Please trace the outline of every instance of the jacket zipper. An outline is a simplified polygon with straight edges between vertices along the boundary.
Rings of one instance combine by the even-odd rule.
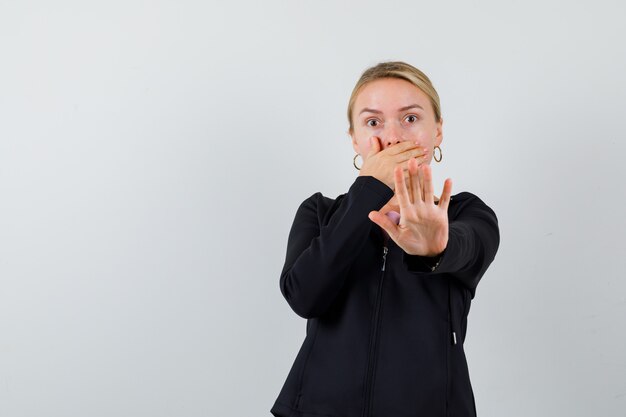
[[[448,281],[448,313],[449,323],[451,335],[451,343],[454,345],[458,344],[457,343],[457,336],[456,332],[455,319],[454,321],[455,316],[453,312],[452,311],[451,288],[451,283],[449,279]]]
[[[373,321],[374,328],[371,334],[370,341],[370,347],[368,359],[368,372],[366,378],[366,388],[364,409],[363,413],[363,417],[369,417],[371,407],[373,383],[374,385],[373,373],[375,368],[377,341],[377,336],[379,324],[380,308],[381,302],[385,267],[386,265],[386,256],[388,252],[387,242],[389,237],[386,237],[383,249],[383,261],[381,269],[381,274],[378,286],[378,290],[376,300],[374,320]]]

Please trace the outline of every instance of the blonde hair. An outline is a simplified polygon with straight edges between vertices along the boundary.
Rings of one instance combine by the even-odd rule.
[[[352,116],[353,106],[358,94],[365,85],[375,80],[383,78],[395,78],[405,80],[413,84],[426,94],[429,98],[433,108],[436,122],[441,122],[441,109],[439,96],[432,83],[428,77],[423,72],[409,64],[401,61],[390,61],[388,62],[382,62],[365,70],[360,77],[353,90],[349,100],[348,109],[349,132],[353,134],[354,126]]]

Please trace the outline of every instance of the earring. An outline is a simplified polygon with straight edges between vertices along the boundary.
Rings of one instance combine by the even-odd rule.
[[[434,158],[436,162],[440,162],[442,159],[442,152],[440,147],[439,146],[435,146],[433,150],[433,158]],[[435,156],[435,152],[434,151],[435,149],[439,149],[440,156],[438,160]]]
[[[354,167],[358,170],[360,170],[360,167],[357,167],[356,164],[356,160],[357,156],[359,156],[358,152],[354,157],[353,159],[353,163]]]

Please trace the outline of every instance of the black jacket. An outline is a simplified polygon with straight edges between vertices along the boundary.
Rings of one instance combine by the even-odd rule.
[[[453,195],[448,208],[449,236],[447,247],[438,259],[407,254],[374,223],[367,216],[370,211],[380,209],[393,197],[393,190],[373,176],[358,176],[348,191],[333,200],[317,192],[305,200],[298,209],[289,235],[286,259],[280,278],[280,290],[294,312],[307,319],[306,336],[283,386],[271,410],[273,416],[294,417],[401,417],[475,416],[476,410],[463,345],[466,333],[468,312],[478,283],[496,255],[500,238],[496,214],[480,199],[469,191]]]

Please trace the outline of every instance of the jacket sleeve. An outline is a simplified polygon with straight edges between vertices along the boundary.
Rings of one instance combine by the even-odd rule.
[[[495,212],[476,196],[472,194],[472,197],[463,202],[457,218],[449,223],[449,234],[447,246],[438,257],[427,257],[403,253],[403,260],[409,271],[417,273],[429,273],[436,274],[447,273],[452,275],[471,291],[473,296],[478,283],[494,259],[499,246],[500,238],[498,222]]]
[[[393,196],[393,190],[384,183],[372,176],[358,176],[342,199],[326,225],[320,227],[317,205],[322,196],[319,192],[306,199],[298,208],[289,235],[285,262],[280,278],[280,290],[294,312],[304,318],[318,317],[328,310],[344,284],[349,271],[362,249],[373,223],[367,216],[370,211],[382,208]]]

